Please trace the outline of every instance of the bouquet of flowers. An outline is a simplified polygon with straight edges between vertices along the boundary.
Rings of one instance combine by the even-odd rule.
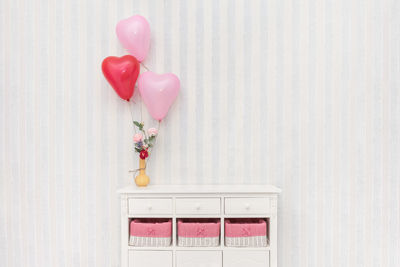
[[[144,129],[144,123],[142,122],[134,121],[134,125],[138,128],[139,132],[135,134],[133,139],[134,141],[134,148],[137,153],[139,153],[140,159],[145,160],[149,155],[149,149],[150,149],[154,146],[158,132],[159,131],[155,128],[149,128],[146,133]]]

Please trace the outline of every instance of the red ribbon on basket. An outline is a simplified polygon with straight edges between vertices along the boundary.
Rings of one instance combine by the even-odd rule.
[[[149,235],[153,235],[154,237],[155,233],[155,230],[153,228],[149,228],[148,227],[147,232]]]
[[[250,229],[243,227],[242,230],[243,235],[246,236],[250,236]]]
[[[205,228],[203,227],[199,227],[197,230],[197,236],[204,236],[205,234]]]

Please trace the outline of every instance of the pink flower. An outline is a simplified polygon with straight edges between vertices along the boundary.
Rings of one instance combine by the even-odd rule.
[[[137,143],[143,140],[143,137],[141,133],[138,133],[134,135],[133,139],[135,143]]]
[[[155,128],[149,128],[147,132],[148,132],[149,136],[156,136],[158,132],[159,131]]]

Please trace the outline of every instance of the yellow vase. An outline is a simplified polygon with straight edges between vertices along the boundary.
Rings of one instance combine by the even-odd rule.
[[[146,161],[140,158],[139,159],[139,166],[140,170],[138,175],[136,176],[135,181],[136,185],[140,187],[144,187],[148,185],[150,181],[149,176],[146,175],[145,171],[146,165]]]

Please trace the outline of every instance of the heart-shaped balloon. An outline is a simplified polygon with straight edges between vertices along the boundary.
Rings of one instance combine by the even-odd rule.
[[[138,81],[138,85],[139,91],[144,102],[151,116],[155,119],[161,121],[166,115],[170,107],[176,98],[179,92],[180,86],[180,82],[179,78],[175,75],[171,73],[163,74],[157,74],[153,72],[150,71],[140,74]]]
[[[130,54],[136,57],[139,62],[143,61],[147,55],[149,49],[150,41],[150,28],[149,24],[145,18],[139,15],[136,15],[129,18],[122,20],[117,24],[116,29],[116,33],[118,38],[122,44],[124,48],[128,50]]]
[[[117,57],[111,56],[104,59],[102,63],[102,70],[105,77],[110,84],[118,95],[123,99],[129,101],[133,94],[135,86],[140,70],[140,65],[136,58],[130,55],[126,55],[121,57]]]

